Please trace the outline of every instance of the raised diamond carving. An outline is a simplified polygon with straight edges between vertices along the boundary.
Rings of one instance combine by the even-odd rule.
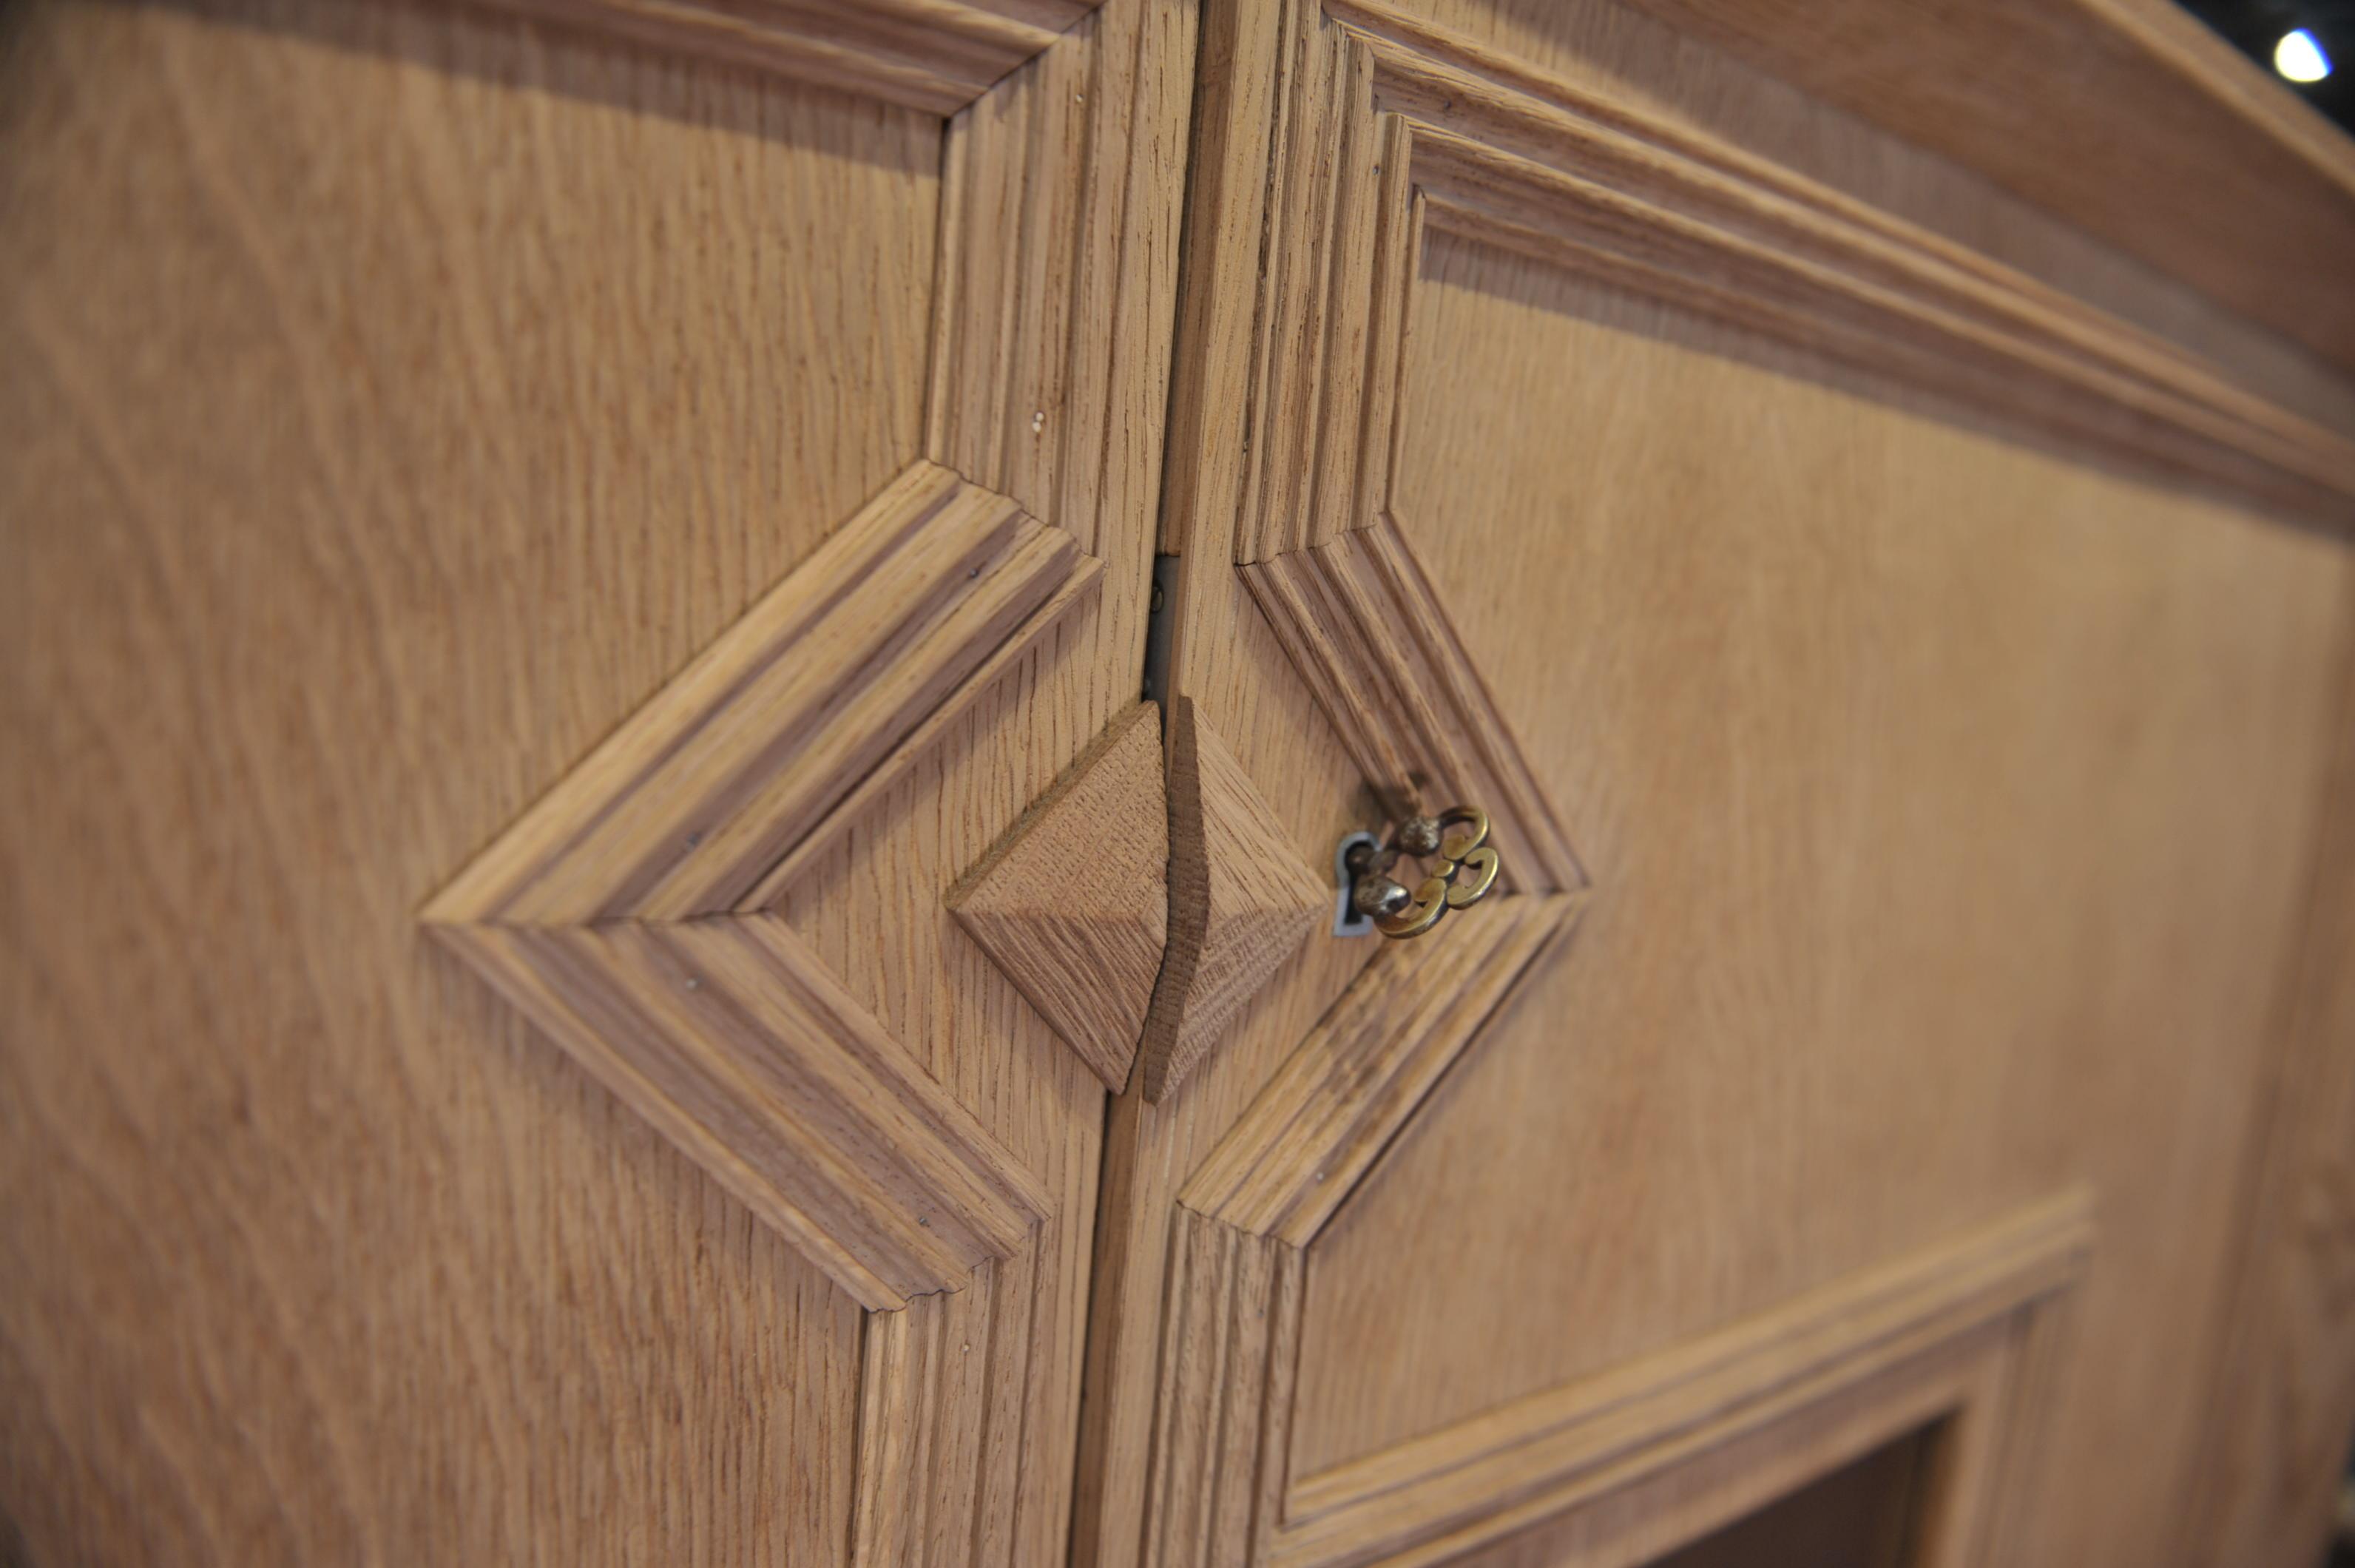
[[[1168,834],[1157,706],[1141,702],[1108,728],[947,896],[957,921],[1081,1058],[1115,1093],[1125,1087],[1163,955],[1167,933]]]
[[[1386,514],[1375,524],[1312,547],[1237,568],[1366,779],[1401,817],[1467,802],[1487,811],[1507,888],[1550,893],[1582,889],[1587,881],[1554,810],[1394,521]]]
[[[904,472],[487,848],[422,912],[430,927],[592,1073],[870,1309],[899,1309],[914,1295],[958,1288],[976,1264],[1013,1254],[1051,1205],[1034,1179],[765,908],[801,858],[911,763],[934,734],[1095,584],[1099,567],[1065,534],[943,466],[921,461]]]
[[[1199,720],[1192,699],[1180,697],[1172,709],[1168,782],[1172,818],[1168,948],[1147,1019],[1143,1044],[1145,1096],[1156,1104],[1173,1091],[1245,1005],[1330,915],[1331,891],[1302,861],[1241,766],[1213,731]]]

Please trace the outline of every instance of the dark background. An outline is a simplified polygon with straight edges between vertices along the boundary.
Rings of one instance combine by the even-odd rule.
[[[2285,33],[2301,27],[2312,32],[2334,68],[2330,76],[2315,84],[2283,83],[2351,133],[2355,133],[2355,0],[2179,0],[2185,8],[2273,73],[2273,47]]]

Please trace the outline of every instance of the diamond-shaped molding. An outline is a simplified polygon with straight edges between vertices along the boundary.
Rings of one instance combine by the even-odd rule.
[[[1468,803],[1488,812],[1507,889],[1543,894],[1582,889],[1587,881],[1555,812],[1395,522],[1386,514],[1374,526],[1237,569],[1367,780],[1400,816]]]
[[[804,858],[825,847],[830,829],[900,777],[943,727],[1093,587],[1100,569],[1067,535],[942,465],[920,461],[905,471],[478,857],[422,913],[434,932],[597,1077],[870,1309],[897,1309],[916,1295],[957,1288],[984,1259],[1011,1256],[1051,1206],[1037,1181],[849,993],[782,920],[764,912]]]
[[[1080,1057],[1115,1093],[1125,1087],[1167,936],[1168,826],[1157,706],[1143,701],[1114,721],[949,893],[946,902],[959,923]]]
[[[1168,764],[1172,851],[1169,870],[1169,942],[1146,1021],[1143,1044],[1145,1096],[1157,1104],[1176,1088],[1247,1002],[1330,916],[1332,891],[1307,869],[1236,759],[1198,714],[1192,699],[1179,697],[1172,707]]]

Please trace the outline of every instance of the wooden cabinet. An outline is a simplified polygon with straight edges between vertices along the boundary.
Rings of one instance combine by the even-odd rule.
[[[0,514],[15,559],[5,669],[7,1038],[0,1049],[0,1558],[35,1563],[1543,1563],[2274,1564],[2311,1559],[2355,1419],[2355,149],[2156,1],[1806,11],[1741,0],[967,0],[477,8],[366,0],[37,0],[0,23]],[[1458,804],[1484,814],[1496,885],[1417,937],[1349,933],[1338,846]]]

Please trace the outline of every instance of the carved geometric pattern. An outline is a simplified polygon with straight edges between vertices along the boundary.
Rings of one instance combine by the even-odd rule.
[[[1330,919],[1331,890],[1309,871],[1281,831],[1271,810],[1217,734],[1199,721],[1191,699],[1180,697],[1171,711],[1168,770],[1172,854],[1169,867],[1167,951],[1156,986],[1143,1039],[1145,1097],[1156,1104],[1176,1088],[1231,1021],[1313,933]]]
[[[585,926],[452,925],[442,933],[498,989],[591,1072],[869,1309],[896,1310],[911,1296],[958,1288],[976,1264],[1012,1253],[1051,1206],[1036,1181],[847,991],[779,916],[751,914],[678,923],[617,921]]]
[[[1412,237],[1400,254],[1370,267],[1299,280],[1320,313],[1373,310],[1377,323],[1395,317],[1428,225],[1917,386],[2015,422],[2340,525],[2355,497],[2355,442],[2227,379],[2208,362],[2019,271],[1737,146],[1499,55],[1481,43],[1370,0],[1327,0],[1298,69],[1363,84],[1343,114],[1312,105],[1318,118],[1348,123],[1348,155],[1316,171],[1331,187],[1296,195],[1298,242],[1311,246],[1358,192],[1373,192]],[[1397,352],[1376,339],[1364,361],[1372,376],[1396,378]],[[1370,426],[1369,444],[1391,452],[1399,400],[1392,392],[1390,427]],[[1259,555],[1267,523],[1243,531]],[[1375,508],[1362,508],[1345,527],[1370,522]]]
[[[1167,925],[1168,826],[1157,706],[1142,701],[1112,724],[949,893],[945,901],[959,923],[1070,1046],[1115,1093],[1124,1088],[1163,955]]]
[[[1304,1248],[1330,1219],[1497,1009],[1574,925],[1587,896],[1581,892],[1498,898],[1483,906],[1480,922],[1458,921],[1444,941],[1388,942],[1286,1061],[1184,1189],[1181,1202],[1238,1228]]]
[[[1326,543],[1238,569],[1359,770],[1396,816],[1435,813],[1457,803],[1476,804],[1488,811],[1506,886],[1540,893],[1582,888],[1587,882],[1555,812],[1397,526],[1386,516],[1372,528],[1344,533]]]
[[[617,919],[685,919],[735,909],[790,851],[821,837],[822,825],[919,724],[975,675],[1033,645],[1097,578],[1099,569],[1062,531],[1037,523],[1010,501],[922,460],[896,478],[485,850],[425,911],[428,921],[552,924]]]
[[[481,0],[486,4],[666,51],[766,72],[943,115],[956,112],[1087,15],[1101,0],[771,0],[749,6],[716,0]]]
[[[762,913],[776,870],[914,760],[923,741],[1091,589],[1099,570],[1067,537],[939,465],[920,461],[884,489],[474,861],[422,913],[435,932],[609,1087],[870,1309],[900,1308],[911,1295],[957,1288],[976,1263],[1014,1252],[1050,1206],[1027,1173],[839,984],[781,921]]]
[[[1544,1519],[1664,1476],[1697,1451],[1768,1433],[1787,1455],[1809,1455],[1831,1420],[1923,1422],[1959,1410],[1970,1495],[1939,1525],[1954,1561],[1998,1562],[2016,1535],[2065,1290],[2081,1266],[2091,1221],[2075,1193],[1597,1379],[1538,1395],[1318,1475],[1294,1475],[1289,1434],[1309,1245],[1363,1185],[1512,993],[1564,945],[1588,884],[1556,810],[1409,546],[1396,513],[1411,303],[1427,225],[1444,225],[1651,294],[2010,407],[2031,384],[2047,424],[2279,497],[2355,495],[2355,449],[2069,300],[1732,150],[1604,102],[1370,0],[1242,1],[1213,13],[1207,45],[1232,67],[1204,88],[1188,261],[1192,316],[1181,346],[1162,548],[1201,557],[1223,549],[1355,765],[1394,816],[1469,802],[1487,809],[1511,891],[1433,941],[1384,945],[1199,1165],[1164,1179],[1156,1161],[1185,1144],[1138,1137],[1127,1179],[1175,1206],[1129,1247],[1164,1257],[1152,1395],[1110,1367],[1100,1493],[1143,1494],[1147,1563],[1306,1564],[1445,1561]],[[1187,843],[1178,750],[1192,723],[1182,679],[1172,714],[1172,936],[1162,991],[1184,980]],[[1145,1044],[1146,1097],[1177,1076],[1156,1067],[1157,994]]]

